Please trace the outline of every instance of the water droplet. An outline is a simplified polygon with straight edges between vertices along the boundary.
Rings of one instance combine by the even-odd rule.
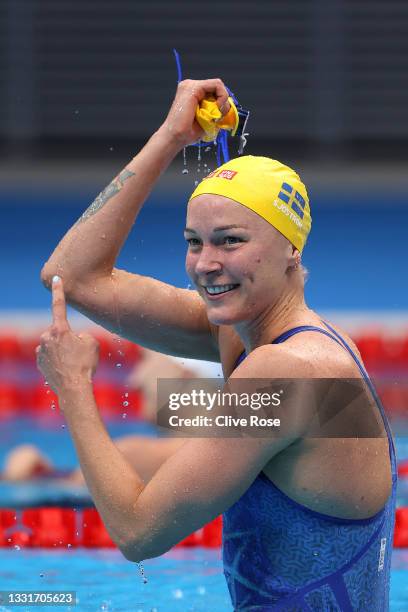
[[[65,427],[65,424],[62,424],[61,427],[63,429],[65,429],[66,425]]]
[[[126,419],[127,417],[127,413],[123,413],[122,415],[122,419]]]
[[[113,147],[109,147],[109,150],[112,151],[115,149]]]
[[[123,367],[122,366],[122,364],[120,363],[116,363],[116,367],[119,368]]]
[[[106,234],[102,234],[101,237],[101,239],[106,239]]]
[[[183,591],[181,589],[177,589],[173,591],[173,596],[175,599],[179,599],[183,598]]]
[[[145,584],[148,582],[146,577],[145,574],[144,568],[142,563],[141,562],[137,563],[137,564],[139,571],[140,574],[143,580],[144,584]]]
[[[188,174],[187,164],[186,155],[186,147],[184,147],[183,150],[183,167],[182,174]]]
[[[199,586],[197,589],[198,594],[203,595],[206,593],[206,590],[204,586]]]
[[[21,550],[20,546],[16,544],[15,546],[14,544],[14,549],[17,550]]]
[[[52,403],[51,405],[51,409],[54,410],[55,410],[56,406],[55,403]]]
[[[74,114],[78,115],[79,114],[79,110],[77,108],[74,112]]]
[[[124,407],[126,407],[130,404],[129,403],[128,401],[124,401],[123,404]]]
[[[42,578],[44,577],[44,573],[40,573],[39,577]]]
[[[67,546],[67,548],[71,548],[72,546],[72,544],[68,543]]]

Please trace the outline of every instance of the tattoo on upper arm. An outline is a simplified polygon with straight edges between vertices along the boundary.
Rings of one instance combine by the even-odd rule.
[[[127,169],[125,169],[100,193],[88,208],[82,215],[79,219],[77,223],[79,223],[87,219],[92,216],[104,206],[108,200],[109,200],[121,190],[123,186],[125,181],[129,178],[136,175],[135,173]]]

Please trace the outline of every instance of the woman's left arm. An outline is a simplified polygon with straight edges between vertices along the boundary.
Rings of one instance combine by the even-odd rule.
[[[162,465],[146,485],[111,440],[99,416],[91,386],[84,390],[63,392],[60,397],[86,482],[96,506],[112,538],[126,558],[136,562],[161,555],[194,531],[219,515],[241,497],[274,453],[271,446],[277,453],[288,443],[279,439],[249,438],[199,438],[189,440]]]
[[[284,428],[285,436],[275,435],[267,438],[251,437],[190,439],[162,465],[147,485],[111,440],[100,417],[93,393],[92,378],[98,359],[98,345],[90,335],[74,335],[68,324],[62,280],[53,283],[53,324],[41,338],[41,346],[37,348],[37,363],[49,384],[58,394],[60,407],[64,414],[74,442],[85,479],[96,506],[112,538],[128,560],[137,561],[162,554],[195,530],[201,527],[227,509],[242,496],[269,460],[299,437],[307,418],[293,419],[293,427],[287,422]],[[234,375],[253,379],[266,359],[261,349],[259,356],[256,350],[238,367]],[[276,364],[283,364],[283,356],[279,352],[276,356]],[[273,366],[275,359],[272,353],[269,358]]]

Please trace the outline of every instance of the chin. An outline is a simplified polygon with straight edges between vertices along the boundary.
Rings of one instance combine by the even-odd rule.
[[[223,325],[234,325],[240,323],[249,319],[248,314],[243,312],[225,308],[226,309],[220,308],[218,309],[210,306],[209,308],[207,305],[207,315],[209,322],[213,324],[218,326]]]

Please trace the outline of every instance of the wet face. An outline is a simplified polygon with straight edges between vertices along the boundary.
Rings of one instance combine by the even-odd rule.
[[[186,271],[206,304],[209,319],[212,323],[229,325],[254,320],[273,305],[284,289],[289,266],[293,264],[293,247],[285,237],[257,214],[234,201],[222,196],[203,194],[193,199],[188,206],[185,236],[188,243],[188,249],[186,259]]]

